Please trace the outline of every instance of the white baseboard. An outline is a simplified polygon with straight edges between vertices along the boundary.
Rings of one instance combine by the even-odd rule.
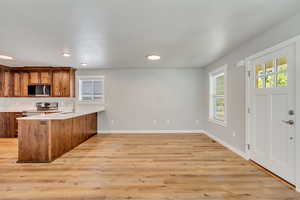
[[[161,134],[163,133],[168,134],[188,133],[204,133],[204,131],[202,130],[108,130],[110,131],[104,130],[98,130],[98,133],[101,134]]]
[[[209,137],[214,140],[226,147],[235,153],[247,160],[249,160],[249,159],[248,155],[244,152],[243,152],[240,150],[230,145],[226,142],[215,136],[211,134],[206,131],[202,132],[204,133]]]

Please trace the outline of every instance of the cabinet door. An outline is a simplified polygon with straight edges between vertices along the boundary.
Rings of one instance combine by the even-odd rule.
[[[61,78],[62,80],[61,72],[59,71],[54,71],[52,75],[53,76],[52,89],[52,96],[56,97],[60,97],[61,95]]]
[[[72,135],[73,127],[72,129],[73,124],[73,120],[72,119],[69,119],[65,120],[53,120],[51,123],[51,160],[52,160],[60,156],[66,152],[72,149]]]
[[[30,72],[30,84],[40,84],[40,79],[39,72]]]
[[[4,95],[4,71],[0,70],[0,97],[3,97]]]
[[[13,73],[14,79],[14,95],[15,97],[19,97],[22,96],[21,93],[21,73],[19,72],[15,72]]]
[[[11,138],[16,137],[16,122],[15,113],[5,112],[0,112],[0,138]]]
[[[44,72],[40,72],[40,83],[43,84],[51,84],[52,79],[51,72],[46,71]]]
[[[12,97],[13,95],[14,88],[13,87],[14,82],[13,79],[13,74],[9,71],[5,71],[4,74],[4,96],[7,97]]]
[[[28,92],[29,78],[29,72],[22,72],[21,77],[21,96],[26,97],[28,96]]]
[[[70,72],[68,71],[61,71],[61,96],[64,97],[70,97]]]
[[[84,141],[85,141],[87,137],[86,136],[86,123],[85,116],[81,116],[79,117],[73,118],[73,123],[72,140],[72,148],[73,148],[80,144]]]
[[[62,70],[58,71],[54,71],[52,76],[53,76],[52,88],[53,96],[60,97],[71,97],[71,80],[72,82],[70,71],[65,70]]]
[[[87,129],[86,133],[87,131],[87,136],[88,138],[97,133],[97,113],[92,113],[94,114],[90,114],[86,116],[86,125]]]

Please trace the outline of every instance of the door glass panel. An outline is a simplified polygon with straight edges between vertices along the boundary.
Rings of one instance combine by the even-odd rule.
[[[273,63],[273,61],[270,61],[265,64],[266,68],[266,73],[267,75],[270,74],[274,73],[275,71]]]
[[[278,73],[287,71],[287,67],[288,67],[287,63],[287,59],[286,57],[282,57],[282,58],[277,59],[277,69]]]
[[[265,64],[266,70],[266,88],[273,88],[275,85],[275,77],[274,72],[275,74],[275,70],[274,66],[273,61],[270,61]]]
[[[256,68],[256,74],[257,78],[259,76],[264,76],[264,66],[260,65],[257,65]]]
[[[266,78],[266,88],[273,88],[275,85],[275,75],[273,74],[271,75],[267,75]]]
[[[265,70],[263,65],[256,65],[256,88],[264,88],[264,84]]]
[[[256,88],[264,88],[264,78],[260,77],[259,76],[256,80]]]
[[[284,87],[288,85],[288,77],[286,72],[281,72],[283,73],[278,73],[277,76],[277,87]]]
[[[282,57],[278,59],[277,60],[277,87],[286,87],[288,84],[288,77],[287,73],[288,67],[288,63],[287,63],[288,61],[286,57]]]

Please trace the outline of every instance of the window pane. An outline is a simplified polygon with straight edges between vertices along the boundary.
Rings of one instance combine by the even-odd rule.
[[[97,95],[103,95],[103,81],[97,80],[99,81],[94,81],[94,94]]]
[[[284,73],[278,73],[277,76],[277,87],[284,87],[288,85],[288,77],[286,72],[282,72]]]
[[[217,77],[216,80],[216,90],[215,94],[218,95],[224,95],[224,74],[222,75]]]
[[[215,112],[215,119],[219,120],[224,121],[225,117],[225,110],[224,97],[215,97],[215,110],[214,108]]]
[[[81,83],[81,94],[82,96],[87,95],[93,95],[93,81],[86,80],[82,80]]]
[[[93,97],[91,96],[81,96],[80,100],[84,101],[88,101],[93,100]]]
[[[256,68],[256,77],[260,76],[264,76],[264,66],[260,65],[257,65]]]

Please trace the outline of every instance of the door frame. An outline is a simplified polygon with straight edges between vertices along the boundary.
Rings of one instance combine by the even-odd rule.
[[[249,108],[251,110],[250,93],[249,95],[250,89],[250,80],[249,75],[250,65],[250,61],[254,59],[273,52],[280,49],[291,45],[295,45],[295,63],[296,77],[300,77],[300,35],[285,41],[266,49],[246,58],[245,59],[245,98],[246,102],[245,103],[245,135],[246,133],[245,142],[246,146],[245,148],[246,154],[248,159],[250,159],[250,148],[249,150],[250,142],[250,117]],[[295,78],[295,89],[296,115],[295,132],[296,130],[295,143],[295,159],[296,167],[295,165],[296,173],[295,171],[296,177],[296,190],[300,193],[300,102],[300,87],[300,79]]]

